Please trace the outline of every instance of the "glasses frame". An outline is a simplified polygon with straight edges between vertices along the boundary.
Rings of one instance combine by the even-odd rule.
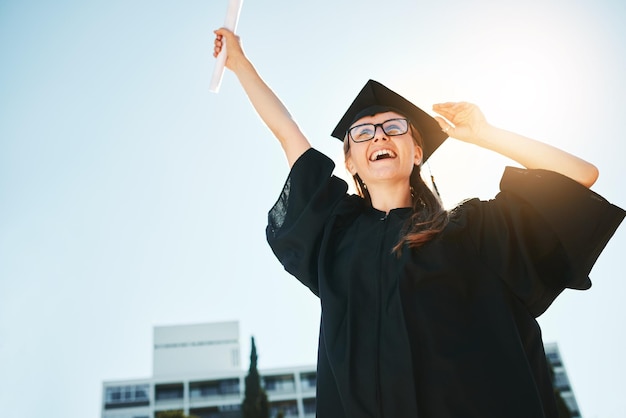
[[[409,130],[409,120],[406,118],[392,118],[377,124],[371,123],[366,123],[357,125],[352,127],[348,129],[348,134],[351,140],[356,143],[360,143],[369,141],[375,138],[378,127],[380,127],[384,134],[391,136],[398,136],[406,134]],[[352,132],[354,129],[368,125],[373,127],[373,133],[371,137],[367,139],[363,140],[355,140],[352,134]],[[406,123],[406,130],[401,133],[391,134],[386,131],[384,125],[392,121],[396,121],[401,120]]]

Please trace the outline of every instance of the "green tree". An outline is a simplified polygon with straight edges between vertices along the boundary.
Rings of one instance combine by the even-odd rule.
[[[156,417],[159,418],[197,418],[196,416],[190,415],[185,415],[182,410],[177,410],[173,411],[163,411],[157,412]]]
[[[254,337],[251,337],[251,348],[249,372],[245,379],[245,394],[242,407],[243,418],[269,418],[269,408],[267,395],[265,391],[261,386],[260,377],[257,367],[257,354]]]

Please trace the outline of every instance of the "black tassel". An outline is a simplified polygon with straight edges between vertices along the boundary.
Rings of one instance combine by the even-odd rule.
[[[439,200],[442,201],[440,193],[436,184],[434,176],[432,173],[430,166],[430,165],[427,161],[426,165],[427,164],[430,175],[431,182],[434,190]]]

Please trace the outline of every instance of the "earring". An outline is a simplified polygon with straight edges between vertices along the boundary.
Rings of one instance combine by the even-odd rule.
[[[415,197],[415,192],[413,187],[411,185],[410,187],[410,194],[412,199],[416,198]]]

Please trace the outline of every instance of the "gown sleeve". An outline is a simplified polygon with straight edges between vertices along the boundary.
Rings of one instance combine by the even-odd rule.
[[[297,278],[315,294],[319,296],[317,276],[317,261],[325,226],[335,207],[346,196],[347,185],[343,180],[331,175],[335,165],[330,159],[311,147],[293,165],[279,198],[268,214],[268,225],[266,229],[266,236],[271,249],[287,271]]]
[[[466,202],[463,206],[468,212],[467,225],[480,257],[509,287],[535,317],[541,315],[565,288],[585,290],[592,286],[588,276],[595,262],[626,214],[621,208],[611,204],[599,195],[569,178],[548,170],[530,170],[507,167],[500,184],[500,193],[491,201],[481,202],[476,199]]]

